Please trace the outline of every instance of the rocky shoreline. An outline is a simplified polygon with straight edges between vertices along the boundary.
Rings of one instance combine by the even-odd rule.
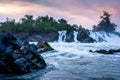
[[[43,41],[50,42],[59,41],[60,36],[62,38],[61,41],[68,42],[75,42],[75,38],[78,42],[87,43],[92,43],[96,41],[91,37],[90,38],[90,34],[89,31],[84,29],[81,29],[77,31],[72,30],[62,31],[55,32],[43,33],[35,33],[31,34],[23,32],[19,33],[14,33],[16,37],[17,36],[19,39],[19,40],[23,41],[26,40],[32,42],[38,42],[41,41],[39,42]],[[76,32],[78,34],[73,34]]]
[[[24,41],[22,44],[13,34],[9,33],[5,33],[0,35],[0,74],[21,74],[33,72],[41,69],[44,69],[47,65],[44,60],[42,56],[41,57],[40,53],[43,52],[50,50],[53,50],[49,45],[47,42],[38,42],[38,44],[37,45],[33,44],[29,44],[29,42],[28,41]]]
[[[19,38],[20,41],[25,41],[26,40],[32,42],[38,42],[41,41],[39,42],[43,41],[50,42],[57,41],[59,36],[58,32],[44,33],[34,33],[32,34],[28,33],[23,32],[19,33],[14,33],[17,38]]]

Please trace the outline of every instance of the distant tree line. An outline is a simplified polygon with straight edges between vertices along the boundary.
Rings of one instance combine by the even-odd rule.
[[[39,33],[54,32],[64,30],[75,30],[82,27],[83,26],[79,26],[75,24],[73,25],[68,24],[68,22],[64,19],[60,19],[56,20],[52,17],[47,16],[49,15],[43,16],[38,16],[35,20],[34,17],[31,15],[26,15],[17,22],[13,19],[9,19],[7,18],[5,22],[0,22],[0,32],[10,32],[14,33],[18,32],[17,33],[21,32],[34,33]],[[107,13],[109,12],[103,11],[103,15],[101,16],[100,17],[101,20],[96,27],[96,25],[93,26],[93,31],[101,31],[110,32],[114,32],[116,28],[117,25],[116,24],[111,22],[110,19],[111,14]]]
[[[66,20],[64,19],[55,20],[53,17],[49,17],[48,15],[44,16],[39,16],[35,19],[34,20],[32,15],[25,15],[24,17],[17,22],[15,20],[11,19],[9,19],[7,18],[5,22],[1,22],[0,25],[0,32],[4,31],[5,32],[15,32],[13,33],[18,32],[24,32],[33,33],[37,33],[52,32],[64,30],[72,30],[76,29],[74,27],[74,25],[72,25],[68,24]]]

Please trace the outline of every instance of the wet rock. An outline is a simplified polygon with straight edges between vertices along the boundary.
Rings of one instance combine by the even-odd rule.
[[[111,49],[109,50],[98,50],[94,51],[90,50],[90,52],[94,52],[104,54],[113,54],[119,52],[120,52],[120,49],[114,50],[115,49]]]
[[[21,74],[35,71],[41,69],[45,68],[46,66],[46,64],[43,58],[37,53],[37,49],[38,49],[36,45],[32,44],[29,44],[29,42],[25,41],[22,45],[19,41],[13,34],[9,33],[1,35],[0,36],[0,73],[7,74],[9,73],[10,75],[10,73],[15,74]]]
[[[5,45],[0,42],[0,51],[3,52],[5,51],[6,47]]]
[[[14,60],[18,59],[23,57],[23,55],[19,53],[15,53],[13,54],[12,55]]]
[[[16,49],[18,49],[22,46],[15,36],[10,33],[8,33],[3,36],[2,37],[2,43],[6,45],[6,46],[10,45],[14,47]]]
[[[45,41],[39,41],[37,44],[37,46],[38,50],[37,50],[39,53],[49,51],[53,50],[53,48]]]
[[[92,43],[96,41],[91,37],[88,35],[90,35],[89,31],[83,28],[82,28],[78,30],[77,40],[84,43]]]
[[[25,41],[21,44],[24,46],[29,46],[29,42],[27,41]]]
[[[3,72],[1,73],[5,72],[5,68],[4,70],[5,66],[6,66],[4,61],[2,59],[0,62],[0,72]]]
[[[73,30],[68,30],[66,33],[66,37],[65,42],[73,42],[74,40],[74,36],[73,32],[74,34]]]
[[[27,69],[28,64],[29,64],[25,58],[18,58],[20,59],[16,59],[15,62],[14,62],[17,69],[16,69],[18,73],[27,73],[28,72]]]
[[[98,37],[98,42],[104,42],[102,41],[106,42],[107,42],[107,41],[100,37]]]
[[[6,47],[5,53],[13,53],[14,52],[14,48],[11,46],[7,46],[9,47]]]
[[[30,44],[29,46],[31,51],[34,52],[38,49],[36,45],[34,44]]]
[[[29,35],[25,38],[24,39],[20,37],[24,37],[24,34],[23,36],[19,36],[21,39],[26,40],[33,42],[44,41],[50,42],[57,41],[59,36],[58,32],[49,32],[45,33],[33,34]],[[20,34],[20,33],[19,32],[19,34]]]
[[[89,50],[89,52],[93,52],[95,51]]]

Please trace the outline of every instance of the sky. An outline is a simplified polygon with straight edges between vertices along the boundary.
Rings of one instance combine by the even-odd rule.
[[[5,21],[7,17],[11,19],[15,19],[17,21],[23,17],[23,16],[27,14],[32,15],[35,17],[39,16],[43,16],[48,15],[55,18],[57,20],[63,18],[67,20],[69,24],[74,24],[81,25],[86,28],[91,29],[93,25],[97,25],[98,24],[100,20],[100,16],[101,16],[103,11],[106,11],[113,15],[111,17],[111,22],[113,22],[118,25],[117,31],[120,31],[120,9],[119,4],[120,6],[120,0],[0,0],[0,22],[3,21]]]

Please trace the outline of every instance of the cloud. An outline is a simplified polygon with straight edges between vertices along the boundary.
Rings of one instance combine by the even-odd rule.
[[[117,23],[117,25],[120,25],[118,21],[120,21],[120,19],[117,17],[120,16],[119,6],[120,2],[119,0],[101,0],[0,0],[0,15],[2,19],[1,20],[5,19],[6,17],[18,19],[22,17],[26,14],[31,14],[35,16],[35,17],[41,15],[48,15],[54,17],[56,19],[64,18],[67,19],[68,23],[72,24],[76,23],[74,24],[82,25],[88,28],[91,28],[91,26],[98,23],[99,21],[99,17],[102,13],[102,11],[107,11],[114,15],[112,17],[113,19],[111,20]]]

